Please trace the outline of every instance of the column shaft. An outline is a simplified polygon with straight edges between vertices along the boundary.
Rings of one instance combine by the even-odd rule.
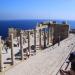
[[[46,48],[46,28],[44,28],[44,48]]]
[[[30,31],[28,31],[28,49],[30,55]]]
[[[24,58],[23,53],[23,31],[21,31],[20,34],[20,44],[21,56],[21,60],[25,59]]]
[[[2,46],[1,39],[1,35],[0,37],[0,72],[4,71],[4,66],[2,56],[3,58],[2,51]]]
[[[41,50],[41,28],[39,31],[39,47]]]
[[[14,65],[14,58],[15,60],[14,56],[14,52],[13,49],[14,51],[13,44],[13,33],[11,33],[10,37],[11,35],[11,65]]]
[[[51,42],[53,45],[54,41],[53,42],[54,38],[53,40],[54,37],[54,31],[52,26],[51,28]]]
[[[34,29],[34,48],[35,46],[34,51],[35,53],[36,51],[36,29]]]
[[[50,27],[48,27],[48,42],[47,40],[48,44],[47,42],[48,46],[50,42]]]

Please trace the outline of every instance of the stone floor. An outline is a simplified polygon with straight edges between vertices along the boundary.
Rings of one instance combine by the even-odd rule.
[[[41,51],[41,52],[36,53],[36,55],[32,56],[28,59],[18,63],[19,64],[14,64],[16,65],[12,66],[4,72],[4,75],[56,75],[62,65],[67,57],[71,51],[72,49],[74,52],[75,48],[75,35],[71,34],[70,34],[69,38],[66,39],[62,41],[61,42],[59,47],[58,44],[54,44],[56,45],[50,47],[46,49]],[[10,51],[9,51],[7,56],[7,53],[4,57],[4,61],[6,61],[6,58],[9,57],[10,57]],[[13,50],[16,50],[15,52],[17,52],[17,50],[16,48]],[[1,73],[0,75],[2,75]]]

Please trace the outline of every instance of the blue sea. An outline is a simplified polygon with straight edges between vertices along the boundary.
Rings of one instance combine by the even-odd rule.
[[[8,28],[14,28],[12,27],[19,29],[25,29],[23,30],[31,29],[35,28],[38,22],[39,23],[45,21],[51,21],[49,20],[5,20],[7,21],[3,20],[1,21],[0,22],[0,36],[4,37],[3,38],[7,37],[8,33]],[[70,28],[73,29],[75,28],[75,21],[71,20],[69,20],[68,19],[67,24],[70,25]],[[57,23],[61,23],[66,20],[53,20],[56,21]]]

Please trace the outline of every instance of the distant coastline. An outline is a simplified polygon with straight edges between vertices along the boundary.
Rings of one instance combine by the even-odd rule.
[[[27,30],[28,29],[32,29],[36,27],[37,23],[39,23],[45,21],[51,21],[48,19],[28,19],[30,20],[26,19],[24,20],[0,20],[0,35],[6,37],[8,34],[8,28],[17,28]],[[75,21],[73,20],[67,20],[67,22],[68,26],[69,24],[71,29],[75,29]],[[62,21],[66,21],[66,20],[50,20],[52,21],[56,21],[58,23],[62,23]]]

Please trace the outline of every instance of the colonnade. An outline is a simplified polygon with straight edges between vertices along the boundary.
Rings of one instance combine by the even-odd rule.
[[[43,27],[43,24],[41,28],[41,26],[35,29],[33,29],[34,39],[33,43],[34,41],[34,52],[36,52],[36,43],[37,45],[36,38],[36,34],[38,30],[39,32],[39,41],[38,39],[39,43],[39,49],[42,49],[42,43],[41,45],[42,41],[42,37],[41,39],[42,33],[42,29],[44,34],[43,36],[44,46],[43,48],[45,48],[49,46],[49,45],[53,40],[53,32],[54,34],[53,30],[53,26],[50,26],[50,24],[48,25],[44,25]],[[14,45],[13,40],[14,40],[13,37],[14,36],[12,32],[10,36],[11,40],[11,65],[14,65],[15,63],[15,57],[14,50],[14,46],[13,43]],[[21,60],[24,60],[24,53],[23,49],[24,51],[23,44],[23,30],[21,30],[20,33],[20,46],[21,56]],[[3,58],[2,50],[1,39],[1,35],[0,38],[0,71],[4,71],[4,66],[2,56]],[[31,51],[31,47],[30,43],[31,39],[30,38],[30,34],[31,30],[29,30],[27,31],[28,41],[28,51],[30,56]]]

